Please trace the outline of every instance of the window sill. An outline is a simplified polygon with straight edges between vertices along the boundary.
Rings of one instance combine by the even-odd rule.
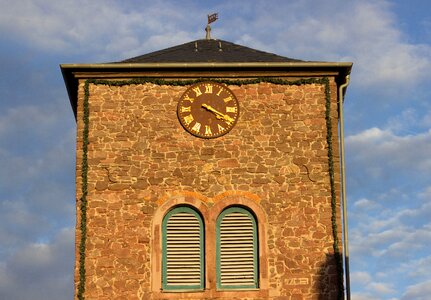
[[[248,291],[253,292],[261,290],[258,288],[243,288],[239,289],[227,288],[219,288],[221,289],[216,289],[217,292],[237,292],[235,291],[242,292],[246,292]]]
[[[161,293],[200,293],[205,292],[205,289],[183,289],[179,290],[161,290]]]
[[[224,290],[216,289],[208,288],[210,289],[198,290],[161,290],[153,294],[154,299],[162,299],[166,300],[173,299],[171,300],[180,299],[201,299],[203,298],[212,299],[225,298],[223,299],[244,298],[252,298],[267,299],[269,296],[269,291],[266,289],[259,288],[261,289]]]

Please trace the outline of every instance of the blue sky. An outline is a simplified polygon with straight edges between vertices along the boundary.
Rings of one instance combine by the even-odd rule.
[[[75,216],[75,122],[59,67],[59,63],[91,63],[116,61],[205,37],[206,14],[218,11],[219,19],[212,27],[212,37],[297,59],[324,61],[353,61],[354,65],[345,101],[347,174],[352,299],[429,299],[431,292],[431,80],[431,3],[425,0],[395,1],[364,0],[220,1],[168,1],[60,0],[0,0],[0,207],[0,299],[73,299],[74,232]]]

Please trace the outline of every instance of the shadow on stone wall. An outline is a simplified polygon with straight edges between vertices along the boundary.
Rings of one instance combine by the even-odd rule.
[[[324,262],[320,265],[319,270],[317,277],[315,290],[317,291],[318,295],[317,300],[334,300],[343,299],[343,292],[339,282],[342,277],[340,278],[338,274],[343,271],[337,269],[337,263],[335,255],[331,254],[327,254]]]

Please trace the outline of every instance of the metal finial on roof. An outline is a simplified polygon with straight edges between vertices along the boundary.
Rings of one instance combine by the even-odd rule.
[[[210,40],[211,38],[210,34],[211,30],[211,28],[209,24],[208,24],[205,29],[206,33],[206,40]]]
[[[205,29],[206,33],[206,40],[210,40],[211,38],[210,34],[211,30],[211,28],[209,24],[216,21],[218,18],[218,13],[214,13],[210,15],[207,15],[208,19],[208,21],[207,25]]]

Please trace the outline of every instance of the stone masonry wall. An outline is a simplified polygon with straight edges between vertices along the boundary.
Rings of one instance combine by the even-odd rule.
[[[151,274],[151,244],[153,215],[163,198],[178,191],[196,192],[210,199],[230,191],[243,191],[257,196],[268,221],[266,225],[269,299],[335,299],[337,292],[337,273],[333,253],[333,240],[331,220],[331,191],[329,182],[327,132],[325,117],[325,86],[320,84],[306,84],[297,86],[263,83],[229,87],[236,95],[240,104],[240,120],[229,134],[219,138],[206,140],[192,136],[181,127],[176,115],[177,101],[188,87],[148,84],[113,86],[90,84],[89,95],[88,191],[85,299],[148,299],[153,298],[151,280],[155,280]],[[79,85],[77,160],[77,245],[80,239],[80,220],[79,201],[81,194],[82,133],[83,129],[82,114],[84,81]],[[339,170],[337,125],[336,84],[330,78],[334,163],[337,197],[339,193]],[[77,252],[75,278],[78,282],[79,252]],[[338,217],[338,234],[341,238],[341,225]]]

